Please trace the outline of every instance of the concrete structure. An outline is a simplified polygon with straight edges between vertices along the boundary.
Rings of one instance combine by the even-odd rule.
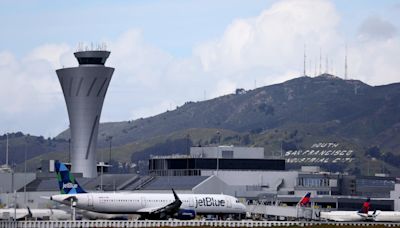
[[[180,178],[194,176],[213,177],[207,179],[191,190],[198,193],[221,192],[251,201],[258,202],[262,201],[268,205],[274,206],[278,203],[284,205],[295,205],[307,192],[311,192],[313,201],[318,207],[323,208],[357,209],[366,197],[373,198],[373,207],[385,210],[393,210],[393,200],[389,198],[390,191],[394,190],[395,178],[391,177],[362,176],[358,177],[341,173],[322,172],[319,166],[306,166],[299,170],[285,170],[285,160],[266,158],[263,148],[253,148],[221,146],[219,147],[192,147],[189,155],[180,155],[152,157],[149,161],[149,174],[155,177],[162,177],[168,180],[168,176]]]
[[[394,190],[390,192],[390,200],[391,198],[394,202],[394,210],[396,211],[400,211],[400,184],[396,183],[398,184],[395,184]]]
[[[208,176],[215,175],[220,171],[268,171],[285,171],[285,159],[270,158],[266,158],[264,154],[264,148],[256,147],[252,148],[248,147],[217,146],[219,147],[190,147],[190,155],[155,156],[151,157],[149,161],[149,174],[159,176]]]
[[[60,69],[56,71],[61,85],[67,106],[70,123],[71,143],[72,148],[71,153],[72,173],[82,173],[84,177],[93,177],[97,176],[96,167],[96,148],[99,122],[103,104],[107,89],[115,68],[105,67],[104,65],[110,53],[107,51],[82,51],[74,53],[79,63],[79,67],[66,68]]]
[[[216,147],[191,147],[190,150],[190,155],[195,158],[228,158],[241,159],[239,158],[246,159],[263,159],[267,156],[264,155],[264,148],[262,147],[245,147],[225,146],[220,146]]]
[[[212,193],[217,194],[222,193],[235,196],[248,203],[249,211],[259,213],[273,211],[270,215],[286,214],[299,217],[307,217],[304,213],[294,209],[287,209],[282,207],[294,206],[306,192],[312,192],[311,204],[320,210],[358,210],[367,197],[371,197],[372,210],[391,210],[399,208],[400,187],[395,178],[391,177],[357,177],[341,173],[322,172],[319,167],[304,167],[300,170],[285,170],[285,160],[265,158],[263,150],[251,148],[246,152],[245,148],[237,149],[230,147],[193,147],[191,155],[176,155],[151,158],[149,162],[150,176],[141,176],[134,174],[106,174],[93,178],[86,178],[79,174],[75,176],[84,189],[90,192],[97,191],[121,191],[158,192],[171,193],[171,187],[179,193]],[[20,209],[28,206],[32,208],[48,208],[60,206],[40,197],[53,195],[59,192],[57,181],[55,177],[52,162],[42,162],[41,172],[36,173],[36,179],[33,175],[26,179],[27,184],[25,188],[16,182],[14,186],[17,190],[16,204]],[[13,194],[3,190],[0,199],[1,203],[11,207],[14,200]],[[10,173],[7,175],[0,175],[0,183],[10,182]]]

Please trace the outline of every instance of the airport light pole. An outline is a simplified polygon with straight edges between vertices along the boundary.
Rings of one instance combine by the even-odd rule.
[[[109,145],[109,164],[111,164],[111,154],[112,142],[112,138],[114,137],[110,136],[108,137]]]
[[[6,138],[6,167],[8,167],[8,163],[9,151],[9,136],[7,135],[9,135],[7,131]]]
[[[190,154],[190,135],[189,132],[186,136],[186,143],[187,149],[187,153]]]
[[[27,179],[26,175],[27,169],[27,144],[29,140],[27,139],[29,138],[27,138],[25,146],[24,157],[24,203],[26,207],[27,201],[26,203],[27,198],[26,189]]]
[[[13,203],[14,213],[13,220],[15,223],[16,219],[16,191],[13,189],[15,188],[14,185],[14,173],[15,165],[14,162],[11,168],[11,186],[13,197]]]
[[[101,171],[100,182],[101,180],[100,186],[100,190],[103,191],[103,176],[104,160],[104,153],[102,150],[101,155],[101,161],[100,163],[101,167]]]
[[[71,138],[69,138],[68,141],[69,144],[68,149],[68,162],[71,163]]]

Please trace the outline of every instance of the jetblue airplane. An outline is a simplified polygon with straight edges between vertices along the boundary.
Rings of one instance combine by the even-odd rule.
[[[121,214],[140,214],[142,218],[151,219],[166,219],[170,218],[187,219],[193,219],[198,214],[233,214],[238,215],[243,214],[247,211],[245,205],[239,202],[237,198],[228,195],[218,194],[179,194],[179,197],[173,189],[172,194],[160,193],[125,193],[121,192],[107,193],[88,193],[81,187],[65,165],[65,164],[56,161],[55,168],[61,194],[51,196],[49,199],[63,204],[75,206],[77,208],[100,213]]]
[[[334,221],[346,222],[349,221],[363,221],[371,218],[371,215],[368,213],[370,208],[370,199],[368,198],[363,204],[362,208],[358,211],[338,211],[324,212],[320,212],[320,218],[323,219]]]

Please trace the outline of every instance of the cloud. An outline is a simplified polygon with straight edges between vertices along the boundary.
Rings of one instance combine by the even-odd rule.
[[[56,45],[51,47],[55,54],[46,58],[42,55],[38,55],[42,47],[39,47],[20,59],[16,58],[12,53],[6,52],[0,52],[0,83],[1,87],[0,92],[0,123],[3,131],[21,131],[51,135],[57,133],[51,129],[60,130],[60,126],[65,124],[57,124],[56,117],[59,116],[58,110],[63,104],[61,92],[53,65],[62,53],[67,50],[65,45],[61,45],[58,49]],[[44,50],[50,50],[45,47]]]
[[[71,53],[70,49],[72,49],[66,44],[46,44],[32,50],[27,56],[27,61],[32,61],[43,60],[48,62],[51,64],[52,68],[56,69],[62,67],[61,59],[63,54],[66,53]]]
[[[111,54],[106,65],[116,68],[104,103],[101,121],[119,121],[155,115],[183,104],[188,101],[197,101],[207,99],[234,92],[236,88],[252,89],[256,87],[278,83],[303,75],[303,46],[307,44],[307,75],[314,75],[316,65],[319,73],[319,52],[322,47],[322,70],[326,69],[325,58],[329,57],[330,73],[335,72],[339,76],[343,74],[345,40],[348,44],[349,76],[374,85],[397,82],[400,66],[396,61],[400,51],[400,40],[391,23],[381,18],[367,18],[360,26],[358,39],[345,39],[340,32],[339,24],[341,17],[332,3],[326,0],[283,0],[275,3],[254,17],[236,19],[229,24],[220,36],[201,43],[193,48],[192,56],[182,58],[178,58],[146,41],[140,29],[130,29],[122,33],[116,39],[102,40],[108,43]],[[0,117],[0,125],[8,129],[16,127],[30,133],[53,135],[68,126],[67,112],[58,80],[55,73],[56,68],[64,66],[68,67],[77,65],[71,45],[61,44],[46,44],[36,48],[21,58],[16,57],[10,52],[0,52]]]
[[[380,17],[372,16],[365,19],[359,26],[357,39],[353,43],[349,50],[349,57],[350,71],[353,76],[354,77],[372,85],[379,85],[399,82],[400,65],[397,63],[397,59],[400,52],[400,38],[394,25]]]
[[[236,20],[225,30],[224,35],[220,38],[202,45],[195,50],[195,54],[200,57],[203,68],[208,72],[217,71],[225,72],[230,74],[252,68],[257,67],[263,67],[267,68],[266,74],[272,71],[285,71],[297,68],[302,61],[303,45],[308,44],[310,52],[312,46],[315,52],[320,47],[327,47],[341,41],[335,29],[338,23],[339,18],[332,4],[327,1],[313,1],[309,0],[297,1],[290,0],[276,3],[255,18],[241,19]]]
[[[358,34],[360,40],[384,40],[395,37],[397,30],[395,26],[389,22],[382,19],[382,18],[375,16],[371,16],[364,20],[359,29]]]

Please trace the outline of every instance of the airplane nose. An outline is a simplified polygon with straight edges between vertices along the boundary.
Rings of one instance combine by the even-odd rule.
[[[247,211],[246,210],[246,206],[244,204],[240,203],[238,203],[237,208],[239,209],[243,212]]]

